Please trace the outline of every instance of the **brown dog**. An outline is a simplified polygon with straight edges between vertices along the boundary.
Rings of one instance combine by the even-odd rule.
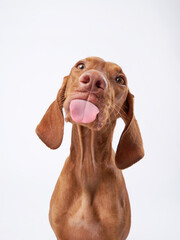
[[[127,192],[121,169],[125,169],[140,160],[144,155],[143,145],[138,125],[133,113],[133,96],[128,89],[126,77],[120,67],[114,63],[108,62],[96,57],[90,57],[78,62],[72,69],[69,75],[65,77],[56,99],[50,106],[41,121],[37,127],[36,132],[42,141],[50,148],[55,149],[60,146],[63,138],[64,120],[62,109],[64,107],[66,115],[66,121],[70,121],[73,124],[70,154],[66,161],[56,185],[51,201],[49,214],[50,222],[58,240],[123,240],[127,238],[130,227],[130,206]],[[125,128],[120,138],[116,153],[112,150],[112,143],[113,131],[118,117],[121,117],[125,123]]]

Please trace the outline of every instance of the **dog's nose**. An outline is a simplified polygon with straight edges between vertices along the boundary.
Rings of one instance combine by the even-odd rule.
[[[88,91],[97,92],[101,90],[105,90],[107,86],[107,82],[104,76],[99,72],[95,70],[89,70],[82,74],[79,80],[81,85],[81,87],[83,87]]]

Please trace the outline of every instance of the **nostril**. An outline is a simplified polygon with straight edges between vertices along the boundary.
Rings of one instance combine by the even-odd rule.
[[[102,83],[101,85],[101,80],[98,80],[96,83],[96,87],[99,88],[103,88],[101,87]]]
[[[81,78],[81,82],[85,84],[89,83],[90,81],[90,76],[89,75],[85,75],[83,78],[82,80]]]
[[[105,82],[102,80],[98,80],[96,83],[96,87],[99,88],[103,89],[104,91],[105,87]]]

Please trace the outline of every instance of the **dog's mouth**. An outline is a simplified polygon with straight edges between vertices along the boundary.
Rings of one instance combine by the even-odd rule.
[[[73,95],[73,97],[67,97],[64,103],[64,107],[66,116],[65,120],[69,122],[76,123],[83,125],[87,125],[91,128],[98,129],[100,129],[104,123],[105,117],[104,112],[105,108],[105,104],[104,97],[100,97],[95,95],[96,94],[90,94],[87,92],[81,92],[75,91],[71,96]]]
[[[88,101],[80,99],[75,99],[71,101],[69,107],[70,113],[72,120],[78,123],[93,123],[96,118],[98,113],[100,112],[98,107],[94,104]]]

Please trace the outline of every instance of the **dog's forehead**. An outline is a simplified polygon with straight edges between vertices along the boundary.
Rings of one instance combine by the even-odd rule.
[[[106,62],[106,70],[108,71],[121,72],[122,70],[122,68],[118,65],[112,62]]]
[[[104,67],[106,63],[102,58],[96,57],[90,57],[86,58],[83,60],[93,68],[104,68]]]

